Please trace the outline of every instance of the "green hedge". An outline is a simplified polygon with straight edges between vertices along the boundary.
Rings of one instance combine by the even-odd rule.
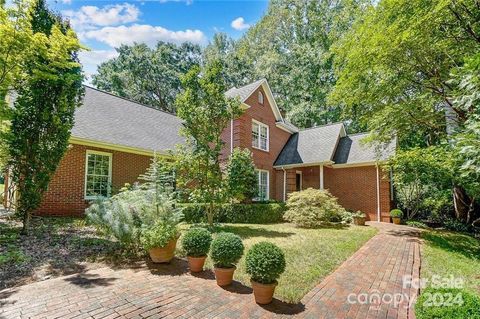
[[[255,203],[251,204],[224,204],[219,207],[214,217],[214,222],[227,223],[242,223],[259,224],[278,223],[283,221],[283,215],[285,211],[285,205],[282,203]],[[206,210],[207,204],[196,204],[191,203],[187,204],[179,204],[178,206],[182,209],[184,216],[184,220],[189,223],[197,223],[206,222]]]

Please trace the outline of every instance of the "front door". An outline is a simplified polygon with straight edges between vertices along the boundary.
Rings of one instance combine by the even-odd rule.
[[[296,191],[301,191],[302,189],[302,174],[301,172],[297,172],[296,175]]]

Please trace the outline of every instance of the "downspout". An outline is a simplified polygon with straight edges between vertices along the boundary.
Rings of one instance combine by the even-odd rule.
[[[324,188],[324,169],[323,164],[319,166],[319,189],[323,190]]]
[[[285,203],[286,199],[286,171],[284,167],[282,167],[283,173],[284,173],[283,178],[283,200]]]
[[[234,153],[233,152],[233,127],[234,121],[232,117],[230,124],[231,126],[230,142],[230,154]]]
[[[379,174],[379,170],[378,161],[376,164],[376,188],[377,206],[377,221],[379,222],[381,221],[380,216],[381,212],[380,201],[380,185]]]

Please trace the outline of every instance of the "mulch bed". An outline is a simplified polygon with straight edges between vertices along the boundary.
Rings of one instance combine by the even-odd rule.
[[[119,244],[98,234],[94,228],[86,225],[84,219],[62,218],[47,218],[33,217],[32,225],[28,235],[20,235],[22,224],[17,220],[4,215],[0,215],[0,289],[22,285],[35,281],[43,280],[58,276],[81,272],[106,265],[130,263],[129,257],[119,254],[121,248]]]

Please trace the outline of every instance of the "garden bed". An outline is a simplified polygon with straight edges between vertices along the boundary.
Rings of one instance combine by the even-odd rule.
[[[69,218],[33,218],[31,230],[28,235],[20,235],[21,223],[15,220],[0,217],[0,289],[21,285],[34,281],[43,280],[56,276],[79,272],[89,268],[104,266],[104,262],[114,262],[120,257],[115,253],[120,248],[118,243],[103,238],[97,234],[94,228],[86,226],[84,220]]]

